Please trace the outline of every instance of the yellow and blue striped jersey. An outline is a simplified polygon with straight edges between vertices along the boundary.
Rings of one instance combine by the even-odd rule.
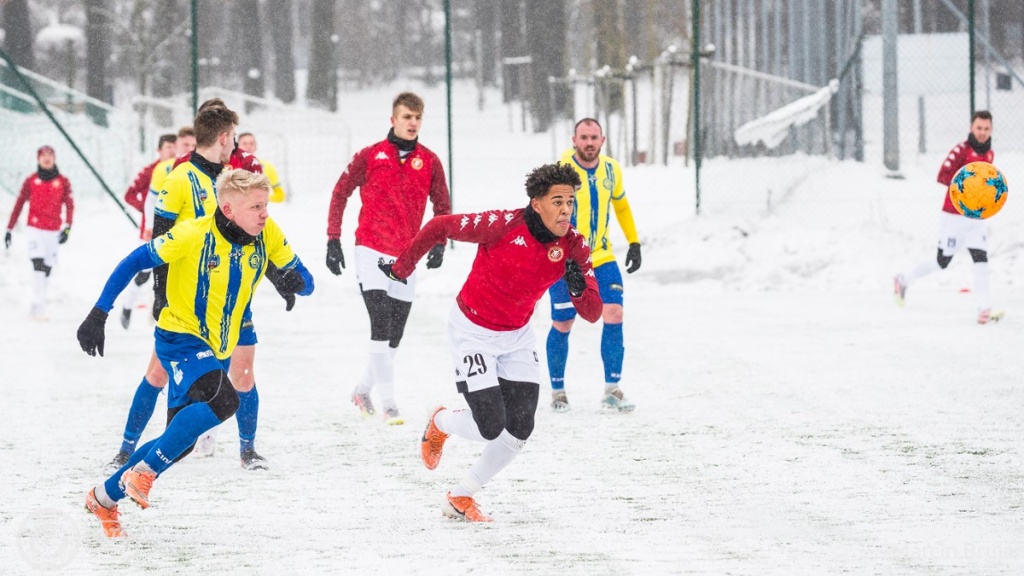
[[[260,162],[263,170],[263,174],[267,176],[271,186],[271,192],[268,200],[273,203],[279,203],[285,201],[286,194],[275,167],[269,163],[260,158]]]
[[[215,176],[211,177],[190,160],[181,164],[172,170],[164,181],[155,205],[155,215],[172,220],[177,223],[213,214],[217,206],[216,195]]]
[[[297,259],[279,226],[269,217],[264,228],[253,244],[243,246],[232,244],[218,231],[212,211],[208,216],[179,222],[166,234],[151,241],[148,246],[150,251],[168,264],[167,291],[168,307],[164,309],[157,324],[159,328],[173,332],[195,335],[208,343],[218,359],[229,358],[237,343],[244,312],[249,307],[252,296],[266,269],[268,260],[283,269],[294,266]]]
[[[172,157],[172,158],[161,161],[155,166],[151,176],[149,187],[149,190],[151,194],[159,195],[164,182],[171,171],[172,171],[174,163],[176,159]]]
[[[604,155],[599,155],[599,163],[592,171],[583,167],[574,158],[575,149],[569,149],[562,154],[561,161],[574,167],[580,176],[582,186],[576,197],[571,223],[586,239],[592,251],[591,258],[594,267],[614,260],[611,243],[608,237],[608,226],[612,208],[627,241],[632,244],[639,241],[631,210],[624,188],[621,168],[616,160]]]

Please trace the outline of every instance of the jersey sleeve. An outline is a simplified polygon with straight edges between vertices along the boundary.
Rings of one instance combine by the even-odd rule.
[[[139,272],[162,264],[158,257],[151,251],[146,244],[137,248],[120,262],[108,279],[95,306],[107,312],[111,310],[117,297],[134,277]]]
[[[13,207],[11,216],[8,223],[7,230],[13,230],[19,218],[24,205],[28,200],[31,194],[31,182],[32,176],[29,176],[24,182]]]
[[[356,154],[337,182],[332,193],[329,209],[327,235],[329,239],[340,239],[343,215],[348,199],[356,188],[361,186],[365,180],[366,160],[370,148],[365,148]]]
[[[514,216],[512,212],[500,211],[491,211],[475,214],[456,214],[434,217],[423,227],[406,250],[396,260],[392,268],[393,273],[400,278],[407,278],[415,268],[416,264],[433,246],[452,240],[482,244],[489,244],[502,238],[508,230],[508,225]]]
[[[589,322],[594,323],[602,316],[603,305],[592,264],[590,256],[591,251],[580,233],[574,227],[570,232],[570,238],[569,257],[576,261],[584,275],[586,283],[586,288],[580,296],[570,298],[579,315]]]
[[[163,217],[174,221],[184,208],[185,202],[191,191],[191,187],[187,177],[187,168],[173,170],[163,182],[157,196],[154,208],[154,215]]]
[[[65,226],[69,227],[72,226],[74,210],[74,204],[71,183],[66,177],[62,177],[63,181],[63,186],[64,192],[62,200],[64,206]]]
[[[937,178],[937,182],[945,186],[949,186],[955,173],[963,165],[964,161],[965,149],[963,144],[954,147],[949,153],[940,168]]]
[[[173,262],[183,258],[198,248],[197,243],[201,245],[203,236],[196,224],[202,220],[194,219],[179,223],[166,233],[153,239],[145,245],[155,261],[161,264]]]
[[[432,172],[431,182],[429,195],[432,203],[434,216],[447,215],[451,213],[451,202],[444,169],[438,157],[434,154],[434,168]]]
[[[618,222],[629,244],[638,243],[639,239],[631,209],[624,187],[621,168],[616,161],[613,165],[616,173],[615,186],[611,193],[611,202]]]
[[[314,291],[314,281],[311,274],[291,248],[282,230],[273,220],[268,218],[263,234],[267,247],[268,258],[274,265],[283,270],[290,269],[296,270],[303,278],[305,286],[297,295],[307,296]]]

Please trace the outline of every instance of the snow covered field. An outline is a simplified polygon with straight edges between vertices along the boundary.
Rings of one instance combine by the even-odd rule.
[[[108,321],[106,358],[83,355],[74,334],[113,267],[135,244],[133,231],[104,199],[81,198],[74,230],[51,281],[50,323],[28,320],[30,273],[22,235],[0,261],[0,483],[7,493],[0,511],[0,573],[151,573],[572,574],[1019,574],[1024,572],[1024,393],[1019,379],[1024,370],[1024,294],[1020,289],[1024,202],[1014,199],[1018,157],[997,162],[1010,180],[1011,200],[991,225],[993,297],[1008,316],[998,325],[976,326],[968,257],[959,255],[948,270],[911,286],[905,309],[894,307],[890,284],[893,273],[931,255],[941,191],[932,179],[942,156],[904,158],[906,180],[886,180],[877,157],[864,164],[831,162],[812,175],[766,218],[692,217],[692,173],[678,165],[627,169],[626,184],[644,245],[642,270],[626,277],[626,359],[623,388],[639,407],[630,415],[601,413],[600,328],[578,322],[572,339],[567,379],[572,412],[552,414],[543,393],[535,432],[523,453],[478,496],[496,522],[483,526],[451,522],[438,511],[445,489],[461,478],[480,447],[453,438],[437,471],[420,464],[417,445],[431,405],[462,405],[453,385],[444,329],[448,312],[476,249],[458,244],[438,271],[421,269],[418,295],[397,360],[398,397],[408,425],[390,428],[362,418],[347,399],[365,364],[368,322],[351,267],[338,279],[323,266],[329,188],[348,160],[324,152],[321,174],[291,174],[294,201],[272,211],[317,279],[317,290],[288,313],[273,289],[262,289],[254,304],[260,340],[255,368],[261,397],[259,448],[273,466],[269,473],[245,473],[238,465],[235,423],[225,424],[214,459],[186,459],[155,483],[150,510],[121,506],[128,542],[109,543],[81,502],[119,445],[124,417],[151,350],[151,327],[140,310],[128,331]],[[550,136],[506,133],[506,110],[495,105],[477,114],[472,91],[456,92],[455,211],[524,206],[523,178],[532,167],[549,161]],[[392,89],[341,98],[358,146],[384,137]],[[423,90],[428,106],[422,141],[446,160],[443,91]],[[549,316],[546,299],[532,319],[542,356]],[[347,210],[342,242],[351,265],[356,203]],[[726,168],[748,179],[775,161],[744,161]],[[144,440],[160,431],[163,400]],[[0,217],[7,218],[12,198],[0,195]]]

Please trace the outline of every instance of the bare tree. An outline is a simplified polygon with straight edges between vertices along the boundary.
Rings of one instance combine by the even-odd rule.
[[[295,80],[294,75],[295,63],[292,48],[293,37],[292,30],[292,8],[290,2],[271,1],[267,3],[267,14],[270,20],[274,24],[272,34],[275,64],[274,73],[274,86],[275,96],[284,102],[289,103],[295,101]]]
[[[532,60],[530,66],[530,105],[534,118],[534,130],[539,132],[547,130],[555,114],[565,109],[564,91],[557,91],[555,103],[551,102],[548,77],[564,77],[566,70],[566,48],[565,41],[567,20],[565,0],[526,0],[527,12],[530,16],[527,20],[527,40]]]
[[[595,24],[597,49],[596,54],[598,67],[608,66],[614,69],[621,69],[625,67],[626,61],[625,41],[619,4],[618,0],[593,0],[592,4]],[[617,83],[609,82],[602,85],[605,90],[605,105],[608,112],[621,110],[623,106],[623,98],[622,87]]]
[[[87,72],[86,79],[88,96],[110,103],[111,97],[107,75],[107,67],[111,52],[111,27],[109,21],[109,12],[107,0],[87,0],[85,4],[86,18],[86,61]]]
[[[307,98],[310,104],[318,105],[334,112],[337,108],[337,72],[334,55],[335,40],[334,35],[334,16],[335,8],[333,0],[313,0],[311,14],[311,51],[308,69]]]
[[[264,94],[264,61],[262,48],[263,42],[260,26],[259,0],[238,0],[238,25],[241,36],[242,60],[240,68],[244,78],[243,83],[245,93],[262,98]],[[247,105],[247,112],[251,111]]]
[[[473,3],[473,7],[475,19],[475,27],[480,33],[480,60],[483,64],[481,72],[484,85],[492,86],[496,85],[496,73],[495,68],[497,49],[496,43],[497,39],[496,25],[497,21],[497,12],[495,3],[490,1]]]
[[[522,27],[522,5],[521,0],[500,0],[501,58],[521,57],[527,54],[524,46],[524,35]],[[512,68],[502,67],[503,102],[509,102],[521,96],[520,76]]]
[[[33,47],[33,32],[29,16],[27,0],[9,0],[3,3],[3,16],[5,36],[4,43],[5,50],[16,65],[29,69],[35,67],[35,57]]]

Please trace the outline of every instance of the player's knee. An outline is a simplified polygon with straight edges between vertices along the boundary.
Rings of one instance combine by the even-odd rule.
[[[623,306],[618,304],[606,304],[603,306],[602,317],[603,322],[607,324],[621,324],[623,321]]]
[[[497,412],[492,413],[489,417],[485,417],[474,412],[473,416],[479,431],[483,438],[489,441],[496,439],[505,428],[505,422],[504,415]]]
[[[937,262],[940,268],[943,269],[947,268],[952,259],[952,256],[948,256],[944,255],[940,252],[937,258]]]
[[[141,286],[149,280],[151,273],[148,269],[140,272],[134,277],[134,282],[137,286]]]
[[[561,321],[553,321],[552,324],[554,329],[562,333],[569,333],[573,325],[574,321],[573,318],[569,320]]]
[[[968,249],[974,263],[984,263],[988,261],[987,256],[987,251],[978,249]]]
[[[468,392],[464,394],[480,434],[489,441],[498,437],[506,425],[505,409],[501,391],[499,387],[492,387],[473,392]]]
[[[46,265],[43,259],[39,258],[33,258],[32,261],[34,271],[39,271],[44,273],[44,275],[48,277],[52,271],[52,267]]]
[[[498,379],[504,391],[505,417],[505,426],[511,435],[519,440],[524,441],[530,437],[535,425],[535,417],[540,388],[539,384],[527,382],[515,382]]]
[[[148,368],[146,375],[146,379],[150,385],[156,388],[165,388],[169,381],[169,376],[159,363],[155,365],[157,366]]]
[[[239,405],[238,395],[229,381],[227,374],[222,370],[214,370],[199,377],[189,389],[188,396],[195,401],[207,403],[214,414],[221,422],[225,421],[235,414]]]

